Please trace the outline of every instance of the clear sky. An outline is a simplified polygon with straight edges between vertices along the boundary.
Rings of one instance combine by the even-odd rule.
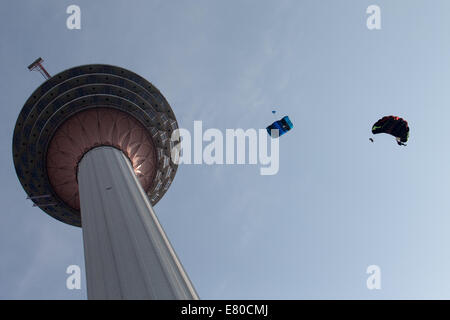
[[[258,165],[180,165],[172,187],[154,209],[201,298],[206,299],[335,299],[450,298],[450,150],[448,146],[450,106],[450,1],[364,1],[235,0],[155,1],[2,1],[0,12],[1,59],[0,102],[2,113],[0,120],[1,221],[0,226],[0,299],[86,299],[85,275],[81,290],[66,290],[67,266],[75,264],[84,267],[81,229],[61,223],[31,205],[16,176],[11,151],[13,129],[18,115],[27,98],[43,81],[41,74],[27,71],[27,66],[39,56],[43,57],[48,71],[53,74],[78,65],[96,63],[117,65],[138,73],[159,88],[174,109],[180,127],[192,129],[194,120],[203,120],[203,128],[263,128],[281,116],[289,115],[295,128],[280,138],[280,170],[276,176],[260,176]],[[399,147],[389,135],[376,135],[374,144],[369,142],[371,125],[383,115],[403,116],[410,124],[410,139],[407,147]],[[381,30],[368,30],[366,8],[373,3],[381,7]],[[68,30],[66,9],[71,3],[81,7],[81,30]],[[366,268],[374,264],[381,268],[381,290],[368,290]]]

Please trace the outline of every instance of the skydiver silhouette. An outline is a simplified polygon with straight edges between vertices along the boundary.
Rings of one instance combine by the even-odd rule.
[[[397,144],[401,146],[406,146],[406,144],[402,142],[400,137],[396,137]]]

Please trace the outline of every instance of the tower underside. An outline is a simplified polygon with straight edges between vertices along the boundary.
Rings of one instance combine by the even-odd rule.
[[[177,165],[170,161],[171,151],[180,142],[171,140],[172,132],[178,128],[175,116],[168,102],[155,86],[140,76],[128,70],[116,66],[96,64],[75,67],[61,72],[53,76],[36,89],[26,102],[17,119],[13,139],[13,157],[17,175],[24,189],[34,204],[56,219],[75,226],[81,226],[81,220],[78,204],[78,197],[75,178],[77,161],[86,150],[99,145],[110,145],[123,150],[136,166],[140,166],[141,155],[136,158],[127,141],[127,135],[133,137],[133,128],[141,127],[141,137],[147,136],[154,152],[154,160],[150,166],[153,174],[139,177],[141,181],[151,178],[151,182],[143,184],[152,206],[156,204],[168,189],[176,173]],[[110,118],[119,112],[123,113],[139,125],[126,125],[113,119],[106,119],[108,113],[92,110],[110,110]],[[52,160],[62,158],[68,154],[74,158],[60,166]],[[65,136],[67,141],[61,144],[61,136]],[[79,123],[78,129],[75,125],[74,117]],[[98,114],[94,117],[84,117],[90,114]],[[53,142],[57,139],[56,148]],[[73,137],[76,141],[68,141]],[[106,124],[111,124],[108,130]],[[100,125],[95,125],[96,120]],[[67,167],[72,163],[72,168]],[[74,146],[80,147],[75,150]]]

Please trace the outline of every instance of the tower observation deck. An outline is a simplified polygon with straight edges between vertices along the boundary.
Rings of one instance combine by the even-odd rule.
[[[172,132],[179,127],[174,114],[165,97],[149,82],[135,73],[116,66],[95,64],[75,67],[50,77],[44,69],[48,79],[32,93],[19,114],[13,136],[13,158],[17,175],[33,206],[39,207],[52,217],[68,224],[82,228],[85,253],[88,299],[198,299],[196,292],[168,240],[153,210],[153,206],[159,201],[168,189],[177,171],[177,165],[170,161],[172,149],[178,147],[180,141],[171,141]]]

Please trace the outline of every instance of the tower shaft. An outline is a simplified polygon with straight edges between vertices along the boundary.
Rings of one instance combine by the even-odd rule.
[[[141,186],[127,157],[118,149],[103,146],[95,148],[84,155],[78,166],[78,177],[85,258],[88,298],[93,299],[198,299],[196,292],[175,253],[158,220],[146,194]]]

